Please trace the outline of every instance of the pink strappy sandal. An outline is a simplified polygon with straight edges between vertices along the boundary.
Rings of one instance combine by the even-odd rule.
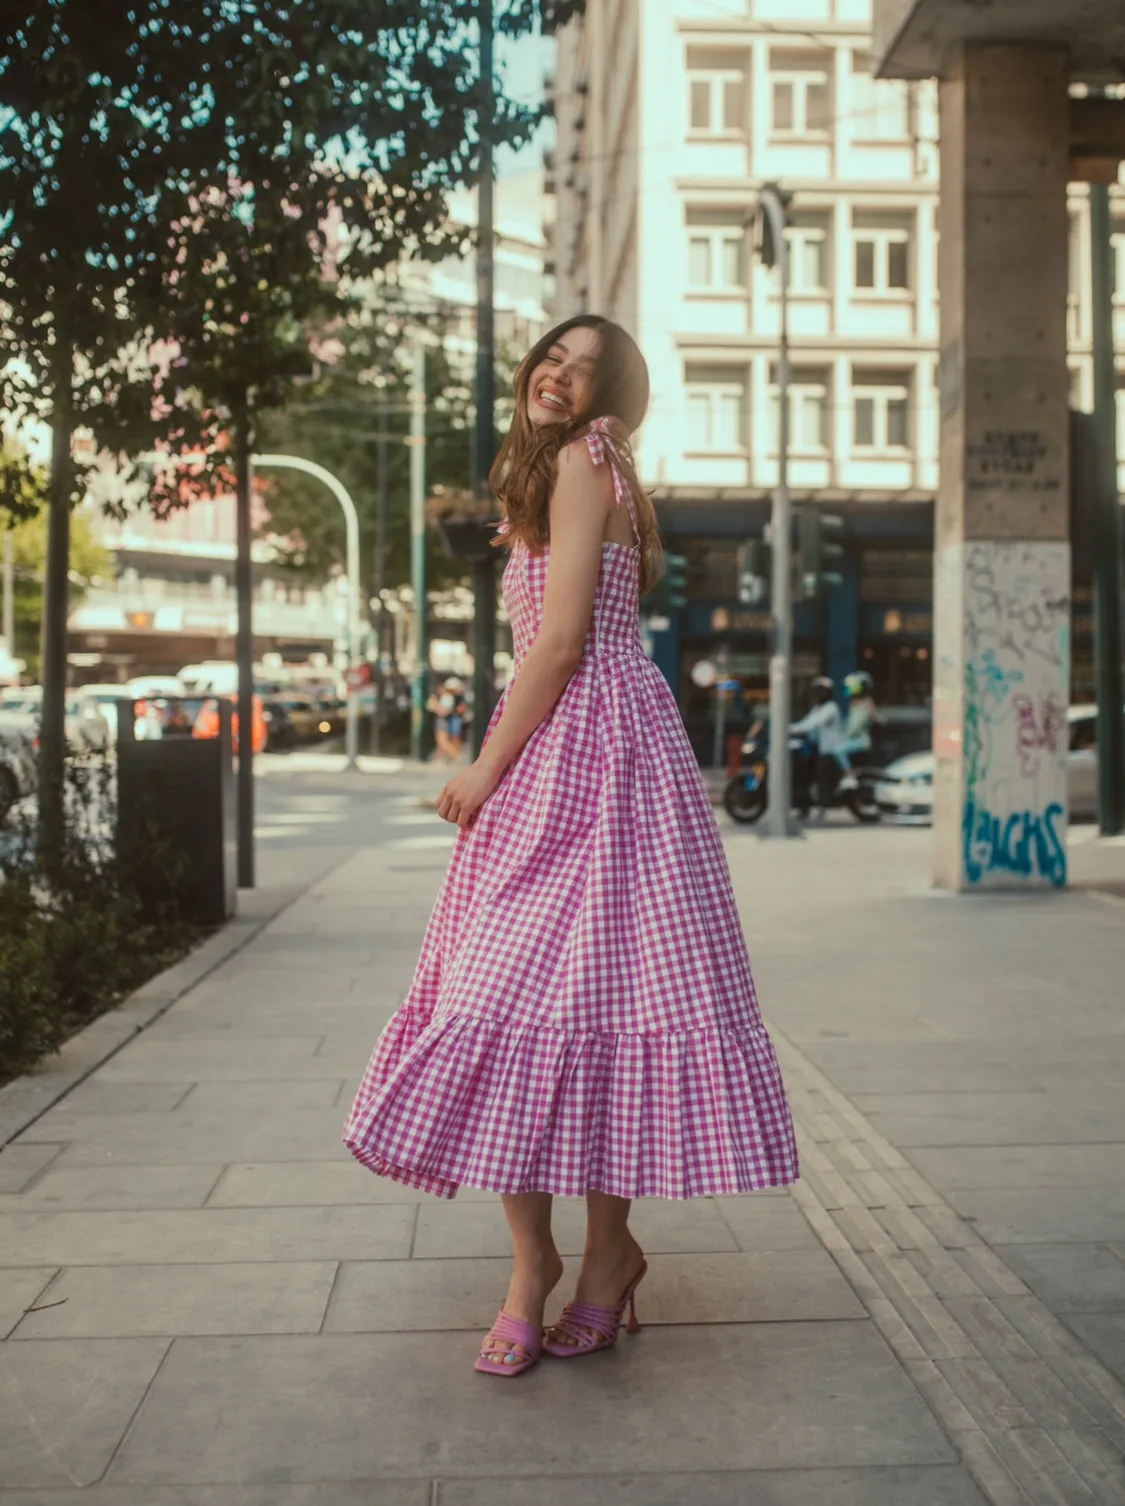
[[[496,1320],[485,1339],[474,1367],[478,1372],[512,1379],[525,1373],[539,1361],[543,1346],[542,1330],[525,1321],[510,1316],[501,1309]]]
[[[556,1323],[551,1325],[542,1346],[543,1350],[553,1356],[564,1358],[577,1357],[613,1348],[617,1342],[627,1306],[630,1314],[625,1330],[630,1334],[639,1333],[641,1326],[635,1313],[635,1293],[647,1271],[647,1262],[642,1262],[640,1269],[627,1287],[616,1306],[606,1307],[577,1302],[568,1303]],[[561,1335],[569,1342],[553,1339],[549,1335]]]

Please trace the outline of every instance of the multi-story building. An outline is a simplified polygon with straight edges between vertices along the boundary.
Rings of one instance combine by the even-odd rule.
[[[692,712],[691,666],[725,644],[736,676],[765,690],[769,611],[738,603],[736,559],[741,541],[762,534],[778,472],[778,275],[760,265],[749,223],[760,186],[775,182],[790,195],[791,487],[795,503],[818,506],[844,519],[844,583],[796,609],[796,677],[869,668],[885,701],[926,701],[931,680],[933,506],[937,482],[939,411],[937,264],[938,121],[936,84],[877,81],[869,71],[871,0],[591,0],[584,16],[560,36],[556,85],[558,141],[547,175],[557,194],[553,252],[559,316],[590,307],[618,320],[637,337],[650,363],[654,399],[638,448],[643,478],[652,487],[668,541],[689,559],[689,605],[654,637],[654,654]],[[1075,192],[1074,334],[1076,399],[1090,398],[1089,257],[1081,192]],[[1076,688],[1081,688],[1085,657],[1081,608],[1076,621]],[[1119,239],[1119,289],[1125,318],[1125,234]]]

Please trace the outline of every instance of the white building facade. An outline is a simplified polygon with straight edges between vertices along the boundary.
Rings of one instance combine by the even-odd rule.
[[[554,256],[559,317],[590,308],[617,319],[636,336],[650,364],[654,399],[638,448],[644,480],[653,488],[667,536],[689,558],[689,606],[656,656],[690,708],[690,666],[723,639],[745,684],[764,684],[767,614],[740,610],[736,594],[737,545],[761,532],[777,475],[778,275],[760,265],[747,222],[762,184],[775,183],[791,196],[792,486],[795,501],[843,515],[846,527],[845,586],[797,610],[798,676],[869,667],[885,700],[925,702],[931,679],[933,501],[937,485],[939,412],[936,206],[939,184],[937,84],[876,81],[869,70],[871,0],[590,0],[586,14],[560,37],[556,89],[558,144],[548,175],[557,192]],[[1088,407],[1091,392],[1088,218],[1082,189],[1075,188],[1072,318],[1074,405]],[[1117,246],[1119,341],[1125,334],[1125,203]],[[1076,620],[1076,690],[1083,682],[1081,601]],[[1125,456],[1125,399],[1119,408]]]

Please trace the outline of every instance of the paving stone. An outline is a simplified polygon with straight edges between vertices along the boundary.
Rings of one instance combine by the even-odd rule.
[[[1054,1245],[1012,1245],[999,1247],[996,1252],[1054,1312],[1125,1312],[1125,1261],[1104,1244],[1067,1244]]]
[[[135,1265],[72,1268],[64,1272],[50,1289],[49,1301],[61,1304],[24,1317],[12,1340],[246,1334],[315,1333],[319,1330],[337,1269],[333,1262],[281,1262],[267,1264]]]
[[[106,1478],[112,1484],[282,1481],[308,1478],[330,1458],[336,1478],[573,1475],[577,1460],[589,1474],[669,1472],[957,1463],[949,1444],[887,1347],[867,1323],[846,1322],[651,1329],[616,1351],[580,1364],[544,1363],[503,1397],[503,1443],[498,1447],[496,1384],[472,1372],[475,1336],[430,1334],[178,1340]]]
[[[554,1479],[465,1481],[443,1482],[438,1489],[437,1506],[550,1506],[683,1506],[687,1501],[693,1506],[988,1506],[967,1473],[959,1467],[875,1468],[859,1470],[788,1470],[707,1474]]]
[[[827,1253],[819,1250],[653,1256],[638,1296],[638,1313],[643,1325],[733,1323],[863,1318],[865,1311]],[[511,1266],[501,1258],[347,1264],[341,1268],[325,1329],[334,1332],[488,1329],[506,1289]],[[548,1305],[548,1320],[555,1316],[572,1293],[579,1263],[575,1258]]]
[[[337,1205],[410,1204],[432,1202],[431,1196],[384,1177],[375,1176],[348,1155],[332,1161],[270,1162],[228,1165],[208,1201],[208,1207],[320,1207]],[[458,1193],[457,1203],[474,1201],[496,1203],[496,1195],[465,1188]]]
[[[95,1486],[85,1490],[9,1491],[0,1488],[0,1506],[432,1506],[433,1494],[429,1481],[394,1481],[376,1479],[352,1482],[317,1482],[293,1485],[241,1486],[217,1485],[175,1487],[115,1487]],[[959,1500],[949,1506],[962,1506]],[[936,1506],[947,1506],[943,1499]]]
[[[1048,1197],[1040,1190],[979,1189],[950,1192],[949,1200],[963,1217],[970,1219],[981,1237],[993,1245],[1036,1243],[1053,1244],[1125,1240],[1125,1188],[1089,1187],[1053,1188]]]
[[[721,1197],[714,1200],[725,1222],[732,1231],[739,1248],[746,1251],[757,1250],[820,1249],[819,1241],[798,1206],[789,1195],[754,1194],[742,1197]]]
[[[348,1154],[340,1141],[346,1109],[330,1104],[311,1109],[289,1108],[279,1103],[269,1110],[244,1105],[227,1112],[192,1109],[190,1096],[181,1108],[172,1114],[141,1117],[128,1115],[69,1116],[60,1107],[28,1130],[26,1140],[61,1140],[69,1142],[57,1160],[60,1167],[189,1163],[344,1159]]]
[[[409,1255],[416,1208],[407,1204],[372,1207],[308,1209],[215,1209],[138,1212],[12,1212],[0,1220],[0,1265],[86,1265],[204,1263],[386,1259],[405,1259]]]
[[[252,1108],[278,1112],[335,1105],[344,1083],[342,1076],[305,1079],[257,1081],[212,1081],[196,1083],[183,1106],[188,1107],[189,1101],[192,1112],[240,1113]]]
[[[47,1286],[56,1272],[54,1266],[28,1269],[0,1269],[0,1339],[4,1339],[22,1318],[26,1308],[34,1303]]]
[[[50,1169],[29,1190],[17,1196],[0,1196],[0,1212],[7,1213],[31,1209],[60,1209],[68,1211],[123,1210],[201,1208],[222,1170],[221,1165],[180,1164],[169,1166],[121,1166]]]
[[[54,1161],[62,1147],[58,1144],[15,1141],[4,1146],[0,1153],[0,1194],[19,1193],[37,1176]]]
[[[313,1055],[322,1038],[316,1034],[277,1038],[265,1034],[253,1040],[181,1040],[139,1039],[101,1068],[99,1076],[102,1082],[154,1083],[158,1082],[267,1080],[330,1075],[312,1068]]]
[[[910,1150],[922,1147],[994,1145],[1081,1144],[1119,1139],[1121,1131],[1120,1094],[1116,1093],[1116,1103],[1087,1103],[1075,1098],[1066,1101],[1057,1094],[1039,1108],[1029,1100],[1013,1107],[1007,1099],[1030,1099],[1036,1095],[999,1094],[990,1108],[982,1111],[951,1111],[948,1115],[866,1111],[872,1123],[893,1145]]]
[[[912,1148],[909,1158],[926,1179],[941,1190],[1047,1188],[1103,1185],[1125,1186],[1125,1143],[1030,1145],[995,1146],[987,1145],[944,1149]]]
[[[172,1111],[193,1087],[190,1078],[179,1082],[137,1083],[106,1080],[99,1074],[77,1085],[62,1102],[69,1115]]]
[[[1096,1314],[1065,1314],[1063,1320],[1102,1360],[1109,1369],[1125,1384],[1125,1313],[1100,1313]]]
[[[82,1340],[31,1345],[5,1344],[0,1347],[0,1436],[3,1440],[3,1484],[6,1489],[89,1485],[102,1476],[168,1348],[165,1340]]]
[[[426,1258],[511,1255],[511,1238],[498,1196],[489,1203],[461,1203],[457,1201],[430,1201],[421,1205],[413,1255]],[[702,1198],[680,1203],[643,1199],[635,1203],[630,1225],[646,1253],[736,1250],[737,1245],[714,1200]],[[585,1244],[585,1203],[577,1199],[556,1199],[552,1221],[559,1250],[564,1255],[580,1254]]]

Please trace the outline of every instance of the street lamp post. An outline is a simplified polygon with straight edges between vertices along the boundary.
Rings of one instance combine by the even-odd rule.
[[[778,269],[780,289],[780,333],[778,359],[779,419],[778,481],[773,497],[771,517],[772,583],[772,650],[769,669],[770,713],[769,792],[764,835],[784,838],[798,833],[791,815],[791,789],[789,743],[791,716],[792,633],[791,512],[789,485],[790,412],[789,401],[790,366],[788,306],[789,280],[789,252],[786,230],[789,198],[774,184],[763,185],[753,216],[759,235],[759,253],[765,266]]]
[[[359,527],[356,507],[348,491],[335,475],[320,465],[297,456],[278,454],[255,454],[252,458],[253,468],[291,469],[306,474],[323,483],[340,503],[346,521],[347,633],[349,669],[353,670],[358,663],[362,633],[360,595]],[[358,739],[358,690],[349,676],[347,702],[346,746],[347,769],[357,769]]]

